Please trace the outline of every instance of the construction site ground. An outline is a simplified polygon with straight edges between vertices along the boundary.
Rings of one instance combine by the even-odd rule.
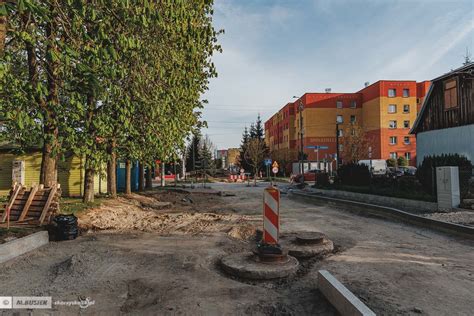
[[[341,207],[301,202],[282,194],[281,205],[281,232],[319,231],[325,233],[335,243],[336,251],[323,259],[303,261],[297,276],[277,281],[244,281],[225,275],[218,267],[219,259],[225,255],[250,249],[254,244],[255,229],[260,227],[262,222],[262,192],[266,184],[260,183],[258,188],[248,187],[244,183],[232,184],[211,184],[214,190],[232,193],[228,195],[155,190],[103,202],[101,206],[79,214],[82,235],[74,241],[55,242],[2,265],[0,272],[2,295],[23,296],[52,296],[54,301],[72,301],[90,298],[95,304],[83,309],[77,306],[54,306],[53,314],[137,314],[201,315],[205,314],[226,315],[236,314],[267,315],[334,315],[335,311],[316,289],[317,271],[323,268],[333,274],[376,313],[382,315],[408,315],[421,313],[425,315],[470,315],[474,309],[474,253],[472,240],[462,239],[401,223],[353,214]]]

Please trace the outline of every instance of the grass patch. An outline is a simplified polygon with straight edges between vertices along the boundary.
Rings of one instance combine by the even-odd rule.
[[[64,197],[66,198],[61,198],[60,205],[60,213],[63,214],[72,214],[76,215],[87,210],[92,208],[99,207],[104,200],[105,202],[106,198],[104,197],[95,197],[94,202],[86,203],[82,202],[82,198],[76,198]]]

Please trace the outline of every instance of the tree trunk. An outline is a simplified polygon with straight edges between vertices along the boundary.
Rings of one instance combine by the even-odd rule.
[[[86,157],[85,170],[84,185],[84,189],[83,202],[86,203],[93,202],[94,200],[94,177],[95,173],[94,168],[91,167],[91,163],[90,158]]]
[[[125,194],[131,195],[131,163],[129,159],[126,160],[125,171]]]
[[[109,144],[107,150],[108,156],[109,154],[109,159],[107,163],[107,191],[111,197],[115,198],[117,195],[116,174],[116,159],[115,144],[115,140],[112,140]]]
[[[47,124],[45,124],[44,129],[44,143],[42,153],[42,158],[40,174],[40,184],[42,184],[46,187],[51,187],[57,183],[56,160],[56,154],[53,154],[54,147],[57,145],[58,128]]]
[[[146,183],[145,185],[147,189],[152,189],[152,172],[151,167],[148,167],[146,170]]]
[[[144,168],[143,163],[139,162],[139,176],[138,189],[139,191],[143,191],[144,189]]]
[[[257,185],[256,179],[257,180],[258,169],[255,169],[254,178],[254,185],[256,188]]]
[[[48,92],[47,101],[45,105],[44,116],[44,125],[43,129],[44,133],[43,137],[44,141],[43,148],[41,169],[40,178],[40,184],[44,184],[45,187],[49,187],[57,182],[56,164],[58,144],[58,130],[56,112],[59,102],[58,98],[57,75],[58,62],[53,60],[51,52],[56,51],[57,49],[54,44],[56,37],[56,24],[53,18],[46,25],[46,34],[48,39],[47,50],[50,54],[46,54],[46,72]],[[51,6],[52,10],[54,10],[54,6]],[[33,54],[28,58],[33,58]]]

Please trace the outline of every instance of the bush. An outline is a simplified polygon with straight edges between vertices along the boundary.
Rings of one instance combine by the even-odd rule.
[[[406,158],[402,156],[398,157],[397,161],[397,165],[401,167],[406,166],[408,166],[408,162]]]
[[[397,165],[397,160],[393,158],[389,158],[391,159],[387,159],[387,166],[390,167],[396,167]]]
[[[316,176],[316,184],[322,186],[328,186],[330,184],[329,181],[329,177],[328,173],[317,173]]]
[[[435,168],[442,166],[457,166],[459,169],[459,177],[461,197],[464,197],[467,193],[469,189],[469,180],[472,175],[472,164],[466,157],[456,154],[444,154],[439,156],[431,156],[425,157],[422,163],[417,169],[416,176],[422,185],[425,191],[434,195],[436,195],[436,183]]]
[[[370,173],[368,167],[365,165],[360,165],[352,163],[348,163],[350,164],[345,164],[340,167],[338,171],[338,178],[341,183],[345,185],[355,185],[362,186],[370,184]]]

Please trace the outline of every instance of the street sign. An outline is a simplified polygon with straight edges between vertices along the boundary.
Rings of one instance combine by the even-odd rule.
[[[266,166],[270,166],[272,164],[272,160],[270,159],[266,159],[265,158],[264,163]]]
[[[274,174],[278,173],[279,170],[278,167],[274,167],[273,166],[272,171]]]
[[[272,165],[273,168],[278,168],[279,166],[277,162],[278,161],[274,161]]]
[[[304,148],[311,149],[317,149],[326,150],[330,148],[328,146],[318,145],[310,145],[312,146],[307,146]]]

